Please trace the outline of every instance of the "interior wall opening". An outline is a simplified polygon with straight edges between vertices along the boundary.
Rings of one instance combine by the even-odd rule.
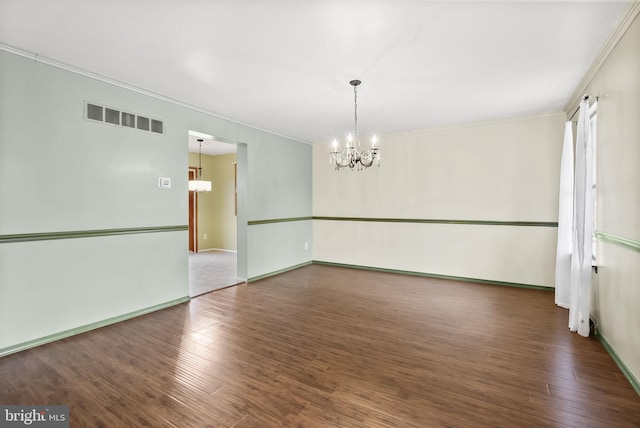
[[[224,141],[213,136],[195,131],[189,131],[188,139],[190,188],[189,192],[189,295],[195,297],[219,289],[235,285],[244,281],[238,274],[238,204],[237,146],[234,142]],[[211,190],[193,190],[193,180],[209,182]]]

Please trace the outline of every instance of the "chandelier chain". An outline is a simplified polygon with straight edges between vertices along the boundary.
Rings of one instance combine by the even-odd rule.
[[[207,192],[211,191],[211,181],[205,180],[202,179],[202,145],[203,139],[196,139],[199,144],[198,157],[198,167],[194,175],[193,179],[189,178],[188,187],[189,191],[198,192]]]
[[[357,86],[354,86],[354,131],[355,133],[354,138],[358,143],[358,137],[357,110]]]
[[[198,167],[199,174],[199,178],[202,179],[202,175],[201,158],[201,152],[203,139],[198,139],[199,145],[199,169]]]

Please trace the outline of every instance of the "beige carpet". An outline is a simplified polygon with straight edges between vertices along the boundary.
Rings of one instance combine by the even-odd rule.
[[[237,253],[224,251],[214,250],[216,251],[206,251],[189,254],[189,269],[190,273],[189,282],[190,296],[195,297],[211,291],[237,284],[243,282],[237,278]]]

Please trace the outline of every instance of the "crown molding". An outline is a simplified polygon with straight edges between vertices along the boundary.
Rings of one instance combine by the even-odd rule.
[[[547,118],[555,116],[564,115],[565,111],[553,111],[543,113],[501,118],[468,122],[455,123],[431,128],[415,129],[403,131],[392,132],[385,134],[381,134],[385,137],[405,136],[425,133],[447,131],[447,130],[469,128],[512,123],[530,120],[534,120]]]
[[[183,101],[152,91],[145,89],[96,73],[34,53],[26,51],[0,43],[0,50],[30,59],[34,61],[48,65],[112,85],[134,92],[167,102],[234,123],[300,143],[311,145],[311,143],[294,137],[238,120],[228,117],[190,103]]]
[[[609,38],[605,43],[582,78],[571,96],[562,110],[567,114],[577,107],[589,84],[620,40],[634,21],[640,12],[640,0],[632,0],[619,20]]]

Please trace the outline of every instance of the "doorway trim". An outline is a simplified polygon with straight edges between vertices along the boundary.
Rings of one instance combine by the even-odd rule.
[[[198,196],[196,191],[189,191],[189,196],[188,200],[189,208],[189,220],[188,224],[189,230],[189,251],[198,252]],[[188,176],[189,180],[194,180],[197,176],[197,167],[193,167],[189,166],[188,171]]]

